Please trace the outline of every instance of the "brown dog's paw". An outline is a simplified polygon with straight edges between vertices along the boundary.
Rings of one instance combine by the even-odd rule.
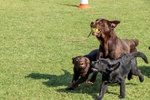
[[[88,81],[85,83],[90,84],[94,84],[94,82]]]

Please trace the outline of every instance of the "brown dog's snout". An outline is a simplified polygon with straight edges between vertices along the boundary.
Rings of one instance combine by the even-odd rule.
[[[90,26],[92,27],[94,23],[95,22],[91,22]]]

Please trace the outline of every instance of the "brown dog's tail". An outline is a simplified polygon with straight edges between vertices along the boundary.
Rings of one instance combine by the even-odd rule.
[[[148,65],[148,60],[145,54],[141,52],[134,52],[130,54],[135,57],[141,57]]]

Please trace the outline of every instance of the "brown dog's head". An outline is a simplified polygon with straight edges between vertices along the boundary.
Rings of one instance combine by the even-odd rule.
[[[91,22],[90,27],[91,25],[91,31],[92,35],[99,37],[103,34],[111,33],[109,32],[112,31],[120,22],[121,21],[113,20],[115,21],[110,21],[105,19],[99,18],[101,19],[97,19],[95,22]]]
[[[75,70],[81,74],[81,76],[85,77],[85,76],[89,70],[90,66],[90,62],[88,58],[82,56],[78,56],[73,58],[72,57],[72,62],[74,65],[74,70]]]

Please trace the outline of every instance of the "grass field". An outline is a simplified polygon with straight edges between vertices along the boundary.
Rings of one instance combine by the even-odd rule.
[[[116,27],[115,31],[120,38],[139,39],[140,43],[137,48],[139,52],[140,51],[145,53],[150,61],[150,50],[147,49],[150,45],[150,0],[89,0],[90,9],[78,9],[76,6],[80,4],[80,0],[0,0],[0,100],[92,100],[99,95],[99,89],[101,81],[101,75],[100,73],[95,84],[93,85],[89,85],[85,83],[81,84],[80,86],[73,91],[66,91],[65,89],[70,85],[72,77],[73,72],[72,57],[79,55],[83,55],[89,53],[90,51],[99,47],[99,43],[95,36],[90,36],[86,41],[82,42],[68,42],[68,40],[82,40],[89,34],[90,30],[90,23],[98,18],[105,18],[111,20],[119,20],[122,22]],[[150,96],[150,64],[145,64],[141,59],[137,59],[139,68],[145,76],[145,81],[142,83],[140,83],[137,77],[130,81],[126,80],[126,98],[123,100],[149,100]],[[110,93],[106,93],[103,100],[118,100],[119,90],[119,86],[113,86],[108,87]]]

